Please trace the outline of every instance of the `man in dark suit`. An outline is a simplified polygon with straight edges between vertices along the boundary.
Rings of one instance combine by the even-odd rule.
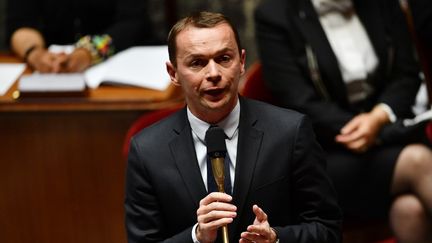
[[[420,82],[418,65],[415,59],[405,19],[397,0],[266,0],[258,7],[255,14],[257,38],[265,82],[281,106],[302,111],[311,118],[318,140],[327,152],[327,169],[339,195],[340,204],[345,213],[353,217],[386,217],[389,211],[393,229],[400,242],[431,242],[432,182],[432,152],[424,143],[424,123],[406,127],[403,120],[414,117],[411,110]]]
[[[200,12],[179,21],[172,29],[168,37],[170,59],[167,69],[173,83],[184,90],[187,106],[173,115],[142,131],[131,140],[127,171],[125,208],[127,233],[129,242],[220,242],[217,231],[227,224],[230,242],[340,242],[341,213],[336,201],[335,193],[326,174],[322,151],[315,139],[310,122],[304,115],[293,111],[238,97],[238,88],[240,77],[244,72],[245,52],[241,47],[237,32],[230,22],[221,14]],[[207,175],[205,132],[212,125],[217,125],[225,131],[228,154],[225,162],[229,162],[228,180],[233,190],[227,194],[219,192],[208,193],[207,179],[211,177]]]

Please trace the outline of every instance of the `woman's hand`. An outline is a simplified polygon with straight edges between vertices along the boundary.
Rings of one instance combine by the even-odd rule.
[[[340,134],[336,136],[335,141],[343,145],[350,150],[360,153],[365,152],[372,146],[376,143],[376,138],[378,134],[382,127],[390,121],[388,115],[380,106],[376,106],[371,112],[365,113],[360,114],[356,116],[343,127]]]

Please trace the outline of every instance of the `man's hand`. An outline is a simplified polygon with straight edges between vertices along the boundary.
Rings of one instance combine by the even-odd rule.
[[[271,228],[266,214],[261,208],[256,205],[254,205],[252,209],[256,217],[252,225],[249,225],[246,232],[242,232],[241,235],[240,243],[248,243],[252,242],[261,243],[273,243],[277,241],[277,236],[275,231]]]
[[[232,201],[232,197],[228,194],[217,192],[213,192],[208,195],[200,201],[200,205],[197,212],[198,225],[196,229],[196,236],[198,241],[202,243],[214,242],[217,237],[217,232],[218,228],[231,223],[236,216],[236,206],[230,203]]]

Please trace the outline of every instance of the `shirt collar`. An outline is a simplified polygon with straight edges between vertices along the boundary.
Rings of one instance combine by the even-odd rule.
[[[234,108],[227,117],[217,124],[215,124],[222,128],[229,139],[231,139],[236,133],[238,129],[239,124],[240,112],[240,102],[238,102]],[[201,120],[197,117],[190,111],[189,107],[187,107],[187,116],[192,130],[197,136],[201,141],[205,142],[205,135],[207,131],[211,124]]]
[[[354,12],[352,0],[312,0],[312,3],[319,16],[324,16],[331,13],[336,14],[342,15],[347,18],[351,17]]]

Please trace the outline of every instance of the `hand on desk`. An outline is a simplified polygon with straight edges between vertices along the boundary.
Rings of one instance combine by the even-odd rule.
[[[59,53],[52,53],[45,49],[39,48],[33,51],[28,57],[28,64],[36,71],[43,73],[49,73],[82,72],[91,65],[91,56],[88,50],[81,48],[75,49],[71,54]]]
[[[61,63],[64,58],[64,54],[57,54],[49,52],[47,49],[42,48],[38,48],[31,52],[27,58],[27,63],[36,71],[38,71],[42,73],[55,73],[59,72],[59,63]]]
[[[71,54],[67,55],[65,61],[64,59],[60,66],[61,68],[61,72],[82,72],[86,69],[91,66],[92,59],[91,55],[89,51],[83,48],[76,48]]]

